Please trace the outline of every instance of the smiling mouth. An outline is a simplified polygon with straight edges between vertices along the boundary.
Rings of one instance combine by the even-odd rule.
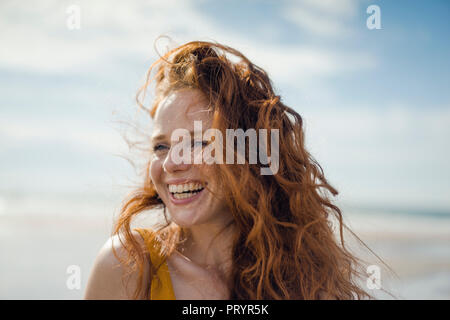
[[[192,183],[178,184],[177,185],[169,184],[168,187],[169,191],[173,197],[173,198],[178,200],[187,199],[193,197],[203,191],[205,187],[203,183],[197,182],[190,182]]]

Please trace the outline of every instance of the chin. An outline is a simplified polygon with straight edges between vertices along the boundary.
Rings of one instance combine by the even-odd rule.
[[[181,210],[177,210],[172,213],[169,208],[171,220],[179,226],[184,228],[188,228],[202,223],[201,215],[197,210],[191,211],[192,210],[185,211]]]

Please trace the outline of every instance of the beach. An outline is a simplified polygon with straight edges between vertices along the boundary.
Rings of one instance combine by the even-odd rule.
[[[39,212],[42,208],[37,207],[34,213],[27,207],[15,210],[4,211],[0,215],[0,299],[82,299],[87,281],[97,253],[108,238],[112,231],[113,216],[117,213],[118,201],[106,202],[102,204],[85,204],[78,209],[80,214],[76,215],[68,209],[65,215],[63,208],[76,208],[76,204],[63,206],[60,211],[47,209],[48,213]],[[370,255],[366,257],[370,263],[381,266],[381,284],[398,299],[450,299],[450,218],[431,218],[424,216],[400,215],[387,212],[370,213],[344,212],[344,217],[354,232],[397,273],[398,279],[386,272],[382,264]],[[70,276],[67,272],[68,266],[79,266],[81,282],[79,289],[67,285]],[[394,299],[380,290],[373,289],[369,292],[380,299]]]
[[[383,212],[365,213],[347,212],[349,224],[357,234],[395,273],[390,272],[382,263],[369,253],[361,254],[374,264],[380,266],[382,270],[381,279],[382,285],[398,299],[450,299],[450,219],[445,217],[429,217],[425,214],[421,216]],[[387,299],[390,297],[376,290],[369,290],[376,296]]]

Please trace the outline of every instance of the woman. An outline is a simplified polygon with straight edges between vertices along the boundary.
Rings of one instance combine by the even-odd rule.
[[[138,93],[138,103],[144,107],[140,99],[149,87],[151,72],[157,69],[154,77],[156,98],[148,111],[153,119],[152,147],[143,185],[133,193],[122,208],[113,236],[100,251],[91,275],[85,297],[91,299],[349,299],[370,297],[357,283],[359,261],[344,247],[342,215],[339,208],[332,204],[325,192],[336,195],[337,191],[328,183],[320,166],[305,149],[301,115],[282,103],[274,92],[268,75],[235,49],[215,43],[194,41],[171,50],[152,65],[145,84]],[[217,161],[216,155],[230,153],[230,145],[225,146],[217,136],[207,138],[194,132],[190,150],[185,140],[174,134],[181,129],[191,133],[200,122],[203,134],[206,129],[217,129],[225,137],[229,129],[277,131],[280,143],[271,139],[270,164],[277,160],[278,167],[269,174],[261,174],[261,170],[268,167],[268,163],[251,161],[252,153],[258,152],[250,142],[242,154],[239,150],[238,141],[233,139],[234,154],[226,160],[242,158],[231,163],[223,163],[206,158],[194,159],[211,145],[215,147],[209,158]],[[162,207],[166,218],[163,226],[147,229],[132,229],[131,224],[136,216]],[[338,222],[340,239],[336,241],[331,221],[334,216]],[[270,140],[260,135],[258,141]]]

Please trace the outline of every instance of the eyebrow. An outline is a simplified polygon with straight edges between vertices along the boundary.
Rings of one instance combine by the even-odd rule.
[[[166,137],[166,135],[162,134],[158,134],[160,135],[152,136],[151,139],[153,141],[157,141],[164,140]]]

